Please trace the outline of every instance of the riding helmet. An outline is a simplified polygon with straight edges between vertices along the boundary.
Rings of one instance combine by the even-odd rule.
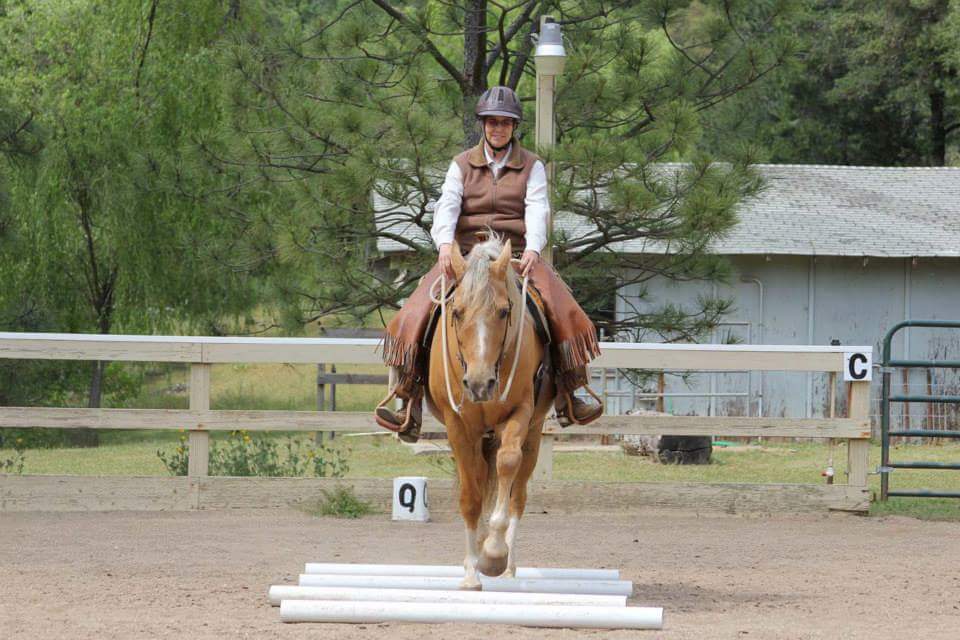
[[[478,118],[486,116],[503,116],[515,118],[518,122],[522,120],[523,111],[519,100],[516,94],[511,88],[504,86],[495,86],[486,90],[481,96],[476,105],[475,112]]]

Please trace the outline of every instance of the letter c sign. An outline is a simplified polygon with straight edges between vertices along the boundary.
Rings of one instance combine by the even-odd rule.
[[[848,352],[844,354],[844,381],[849,382],[868,381],[872,380],[872,353],[854,352]]]

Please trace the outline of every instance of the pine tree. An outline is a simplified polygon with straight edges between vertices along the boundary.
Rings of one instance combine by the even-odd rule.
[[[242,181],[276,189],[279,183],[296,184],[278,217],[283,228],[275,249],[284,262],[297,265],[304,276],[290,283],[290,300],[308,322],[343,313],[359,318],[398,306],[436,255],[423,241],[432,222],[431,209],[450,158],[478,138],[472,107],[484,88],[499,83],[515,88],[527,106],[526,123],[532,122],[534,88],[533,35],[543,14],[560,21],[568,42],[569,59],[557,93],[558,145],[548,158],[558,169],[553,209],[575,215],[587,233],[556,233],[556,264],[603,329],[637,336],[652,331],[668,339],[694,338],[730,308],[722,301],[704,299],[698,308],[648,307],[614,318],[609,312],[615,285],[640,287],[653,276],[706,280],[725,277],[725,261],[709,254],[709,244],[733,226],[737,203],[759,187],[747,152],[729,154],[734,162],[720,166],[698,150],[701,114],[767,76],[793,56],[794,40],[789,30],[793,2],[687,2],[659,0],[636,2],[552,2],[533,0],[504,4],[490,0],[436,1],[345,0],[321,13],[295,5],[272,16],[286,27],[282,43],[254,32],[233,53],[248,109],[237,127],[251,153],[230,158]],[[378,242],[394,241],[410,251],[395,271],[375,268]],[[648,249],[637,255],[620,251],[626,242]],[[523,143],[533,147],[530,124],[524,126]]]
[[[747,90],[711,116],[706,139],[709,147],[719,153],[734,139],[747,139],[766,148],[766,156],[770,161],[890,166],[895,165],[924,165],[941,166],[956,162],[960,122],[960,5],[943,0],[898,0],[880,3],[866,0],[812,0],[795,21],[801,54],[798,63],[782,68],[771,82]]]

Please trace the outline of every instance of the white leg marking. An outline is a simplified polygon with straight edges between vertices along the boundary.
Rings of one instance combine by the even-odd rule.
[[[519,518],[516,516],[511,516],[506,533],[506,541],[508,548],[508,565],[504,577],[515,577],[516,571],[516,557],[515,542]]]
[[[461,589],[480,589],[480,583],[477,574],[476,566],[479,558],[477,540],[477,531],[466,527],[465,532],[466,555],[464,560],[465,576],[460,586]]]
[[[503,535],[508,525],[508,517],[509,503],[508,505],[509,496],[504,500],[499,495],[490,519],[490,528],[500,535]]]
[[[505,536],[508,526],[509,504],[509,495],[498,494],[498,498],[489,520],[489,532],[483,546],[484,553],[490,556],[502,557],[508,553],[506,546]]]

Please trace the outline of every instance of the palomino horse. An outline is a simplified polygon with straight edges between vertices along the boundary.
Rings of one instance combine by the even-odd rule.
[[[466,529],[465,577],[461,589],[481,589],[477,572],[490,576],[515,576],[516,567],[515,544],[517,527],[525,507],[528,481],[536,465],[544,420],[556,393],[549,375],[545,376],[538,399],[534,397],[534,380],[544,354],[518,285],[518,277],[511,265],[511,243],[496,236],[474,247],[465,261],[456,245],[452,250],[453,267],[458,285],[445,303],[440,324],[432,339],[427,407],[445,426],[458,470],[460,492],[459,505]],[[482,513],[495,496],[486,536],[477,535]]]

